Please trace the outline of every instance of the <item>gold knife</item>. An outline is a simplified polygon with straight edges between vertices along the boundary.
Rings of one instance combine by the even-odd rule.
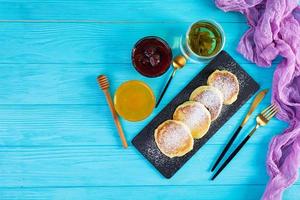
[[[212,168],[211,171],[215,171],[214,170],[222,159],[228,150],[229,148],[232,144],[243,127],[247,122],[250,116],[265,96],[269,90],[270,89],[265,89],[263,90],[257,94],[253,101],[249,110],[247,114],[242,122],[229,141],[225,147],[215,163]]]
[[[259,104],[267,93],[269,89],[265,89],[263,90],[257,94],[257,95],[253,101],[251,106],[246,116],[240,126],[241,127],[243,127],[247,122],[250,116],[253,112],[255,109]]]

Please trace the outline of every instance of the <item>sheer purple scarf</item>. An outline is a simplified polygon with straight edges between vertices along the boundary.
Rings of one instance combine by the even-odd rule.
[[[272,96],[272,100],[280,109],[280,113],[276,116],[280,119],[288,122],[289,126],[283,133],[273,138],[270,144],[266,162],[267,166],[267,171],[270,177],[270,179],[267,185],[262,199],[267,200],[274,200],[281,199],[284,189],[294,183],[298,176],[298,169],[300,165],[300,8],[298,0],[215,0],[217,6],[224,11],[239,11],[247,17],[250,28],[241,39],[237,49],[244,57],[260,66],[268,67],[279,54],[283,59],[276,69],[273,77]]]

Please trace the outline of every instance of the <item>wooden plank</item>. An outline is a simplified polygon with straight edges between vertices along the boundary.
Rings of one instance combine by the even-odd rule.
[[[112,91],[126,79],[139,79],[149,83],[157,95],[167,75],[157,79],[147,79],[136,74],[130,65],[130,51],[135,41],[146,35],[157,35],[165,38],[173,47],[175,55],[178,51],[178,39],[192,21],[202,18],[210,18],[221,22],[227,34],[226,50],[243,65],[249,62],[242,58],[235,50],[240,37],[247,28],[244,17],[237,13],[225,13],[215,8],[213,1],[185,0],[168,0],[164,1],[144,0],[138,1],[130,0],[125,3],[115,0],[106,1],[68,0],[50,0],[46,1],[26,0],[0,0],[0,38],[1,42],[0,55],[0,114],[0,199],[100,199],[123,199],[133,199],[143,197],[143,199],[181,199],[189,197],[189,199],[259,199],[267,179],[265,172],[265,159],[267,144],[272,136],[279,133],[287,125],[276,120],[257,132],[227,171],[215,182],[210,182],[208,170],[212,161],[216,157],[231,133],[249,106],[245,105],[195,157],[170,181],[163,179],[141,155],[131,146],[128,151],[122,149],[108,110],[94,78],[100,73],[108,74],[113,80]],[[170,92],[165,96],[162,108],[204,65],[189,65],[176,75],[176,81],[171,84]],[[246,70],[255,77],[265,87],[270,87],[273,69],[263,70],[247,64]],[[137,123],[122,122],[130,139],[153,117],[155,113],[145,121]],[[284,194],[287,199],[298,199],[299,181]],[[269,97],[260,108],[267,105]]]
[[[125,186],[148,185],[196,185],[200,183],[204,185],[216,185],[265,184],[268,179],[265,169],[265,157],[267,150],[267,145],[247,144],[244,148],[215,181],[210,181],[211,174],[209,170],[212,161],[216,156],[216,150],[220,146],[212,145],[206,145],[171,179],[165,179],[132,147],[126,150],[119,147],[109,146],[92,146],[84,147],[80,146],[62,147],[1,147],[0,154],[0,159],[1,169],[0,174],[1,178],[0,183],[0,187],[51,187],[55,186],[60,187],[67,186],[71,187],[90,186]]]
[[[86,199],[84,200],[105,199],[107,200],[112,199],[124,200],[133,199],[138,199],[143,195],[143,200],[164,199],[180,200],[184,199],[195,200],[203,199],[208,200],[222,200],[226,199],[235,200],[249,200],[260,199],[265,187],[264,185],[235,185],[213,186],[200,185],[198,186],[187,186],[143,186],[121,187],[82,187],[78,188],[62,187],[40,188],[20,188],[0,189],[0,195],[2,200],[54,200],[52,199],[61,200],[69,199],[78,200]],[[284,193],[283,200],[298,200],[300,187],[299,185],[294,185]]]
[[[242,16],[237,13],[225,13],[220,10],[214,5],[213,1],[208,1],[188,0],[184,1],[178,0],[167,0],[163,1],[153,0],[142,0],[138,1],[132,0],[127,0],[126,3],[115,0],[106,1],[86,0],[78,0],[70,2],[69,0],[51,0],[40,2],[42,1],[30,0],[10,0],[12,1],[1,0],[0,15],[0,20],[88,20],[107,21],[111,22],[118,21],[132,21],[136,22],[145,21],[155,22],[160,21],[175,21],[179,22],[186,21],[190,22],[205,18],[218,20],[224,22],[240,22],[245,20]]]
[[[0,108],[0,145],[8,147],[11,146],[52,146],[89,145],[121,145],[116,129],[111,117],[108,107],[105,105],[2,105]],[[249,102],[238,111],[208,142],[208,144],[225,144],[229,137],[238,126],[237,122],[242,120],[250,106]],[[273,136],[281,133],[287,125],[283,122],[275,119],[267,126],[259,129],[253,138],[248,142],[258,144],[267,145]],[[129,142],[159,111],[155,111],[149,118],[141,122],[130,122],[120,119]],[[254,124],[254,116],[265,107],[268,105],[268,99],[265,99],[261,106],[257,109],[247,125],[241,134],[241,139],[250,129]],[[219,147],[217,151],[221,150]]]
[[[135,79],[141,80],[147,83],[153,90],[157,97],[161,90],[166,80],[171,74],[171,70],[159,78],[146,78],[141,75],[129,64],[0,64],[1,71],[0,76],[0,104],[85,104],[106,105],[105,99],[96,81],[96,77],[100,74],[106,74],[110,81],[112,96],[118,86],[125,81]],[[177,73],[162,101],[162,105],[168,103],[195,75],[199,73],[206,64],[188,64]],[[271,88],[272,76],[275,68],[264,69],[260,68],[253,64],[243,64],[241,65],[261,86],[261,88]]]
[[[0,63],[60,63],[68,63],[72,64],[77,63],[131,63],[131,50],[136,41],[145,36],[152,35],[159,36],[167,40],[172,48],[175,55],[179,53],[179,42],[181,35],[185,33],[190,23],[137,23],[133,24],[129,23],[111,23],[113,24],[101,23],[2,23],[0,25],[1,32],[0,33],[1,46],[0,51]],[[226,41],[225,50],[231,54],[240,63],[250,63],[236,52],[236,47],[241,36],[248,29],[245,23],[231,23],[221,23],[226,33],[231,33],[226,35]],[[232,30],[240,30],[238,31],[230,31]]]

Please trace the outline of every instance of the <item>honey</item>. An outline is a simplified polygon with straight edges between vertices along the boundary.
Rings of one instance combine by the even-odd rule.
[[[132,80],[133,81],[128,81],[122,84],[117,90],[114,96],[114,105],[117,112],[120,116],[129,121],[139,121],[144,119],[148,117],[152,112],[154,108],[155,104],[155,97],[150,87],[146,84],[140,81]]]

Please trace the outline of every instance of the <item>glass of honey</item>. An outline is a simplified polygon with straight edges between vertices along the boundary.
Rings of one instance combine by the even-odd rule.
[[[116,111],[120,116],[129,121],[140,121],[148,117],[152,112],[155,106],[155,97],[150,87],[145,83],[141,81],[136,80],[133,80],[122,83],[116,91],[114,97],[114,104]]]
[[[172,60],[172,53],[171,49],[166,41],[159,37],[153,36],[149,36],[141,39],[135,44],[132,50],[132,62],[136,70],[141,74],[147,77],[156,77],[160,76],[166,72],[169,68],[171,64]]]
[[[210,59],[214,57],[221,52],[224,47],[225,43],[225,36],[224,32],[222,28],[219,24],[214,21],[210,20],[201,20],[192,24],[188,29],[186,33],[181,39],[181,52],[189,59],[197,62],[201,61],[205,59]]]

